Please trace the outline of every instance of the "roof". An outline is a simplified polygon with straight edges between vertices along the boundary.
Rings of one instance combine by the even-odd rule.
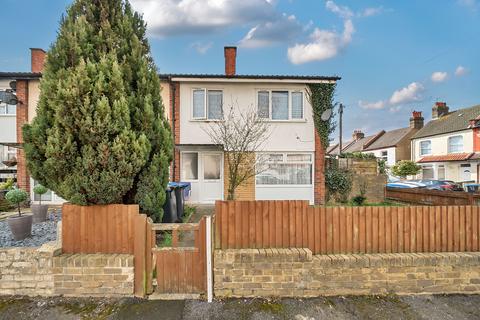
[[[374,150],[386,148],[395,146],[407,135],[412,131],[412,128],[406,127],[407,128],[402,128],[384,132],[383,134],[366,148],[362,151]]]
[[[42,74],[41,73],[23,72],[0,72],[0,79],[6,79],[25,80],[33,80],[41,78]]]
[[[438,155],[426,156],[417,161],[419,163],[435,162],[456,161],[462,161],[469,160],[473,155],[474,157],[475,153],[454,153],[456,154]]]
[[[160,79],[166,80],[170,80],[172,78],[184,78],[191,79],[195,78],[214,79],[247,79],[254,80],[258,79],[271,80],[291,80],[324,81],[337,81],[341,79],[341,77],[335,76],[317,76],[313,75],[309,76],[291,75],[238,75],[228,76],[224,74],[159,74]]]
[[[359,152],[363,151],[363,147],[365,143],[367,143],[371,139],[377,135],[371,135],[354,141],[350,141],[346,143],[345,142],[345,146],[342,151],[344,153],[348,153]]]
[[[414,139],[459,131],[465,130],[469,128],[469,120],[477,118],[480,114],[480,105],[478,105],[468,108],[460,109],[449,113],[437,119],[431,120],[411,138]]]

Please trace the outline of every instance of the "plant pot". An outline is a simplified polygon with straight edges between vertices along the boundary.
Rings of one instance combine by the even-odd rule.
[[[8,217],[7,221],[11,231],[16,242],[17,241],[22,240],[26,238],[31,235],[32,225],[32,215],[24,215],[20,216],[14,216]]]
[[[33,204],[30,206],[33,214],[33,223],[45,222],[47,220],[48,206],[48,205]]]

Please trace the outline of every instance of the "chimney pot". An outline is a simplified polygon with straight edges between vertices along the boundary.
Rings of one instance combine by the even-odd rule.
[[[225,74],[228,76],[235,76],[236,72],[236,63],[237,47],[224,47],[225,67]]]
[[[353,140],[356,141],[361,139],[364,138],[365,135],[364,134],[361,130],[354,130],[353,134],[352,135]]]
[[[417,129],[421,129],[424,125],[424,119],[422,116],[422,112],[418,111],[414,111],[412,112],[412,116],[410,119],[410,128]]]
[[[39,73],[43,72],[46,55],[46,53],[43,49],[37,48],[30,48],[31,52],[31,72],[34,73]]]

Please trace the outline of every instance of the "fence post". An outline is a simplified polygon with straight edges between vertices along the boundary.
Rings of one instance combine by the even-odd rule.
[[[140,297],[144,297],[147,291],[147,287],[146,260],[146,239],[147,241],[146,235],[147,219],[145,214],[140,214],[135,217],[134,222],[134,295]]]
[[[209,303],[212,302],[213,298],[213,288],[212,269],[212,231],[211,226],[212,220],[210,215],[206,215],[206,260],[207,282],[207,298]]]

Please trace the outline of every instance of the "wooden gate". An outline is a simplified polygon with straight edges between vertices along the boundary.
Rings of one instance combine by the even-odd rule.
[[[207,288],[207,276],[206,223],[206,217],[203,217],[199,223],[165,224],[152,224],[152,230],[154,235],[159,231],[171,231],[172,242],[170,247],[158,247],[154,242],[151,250],[153,257],[153,265],[154,275],[156,279],[156,289],[154,286],[154,292],[158,294],[202,294],[206,292]],[[187,233],[193,233],[193,237],[188,237]]]

